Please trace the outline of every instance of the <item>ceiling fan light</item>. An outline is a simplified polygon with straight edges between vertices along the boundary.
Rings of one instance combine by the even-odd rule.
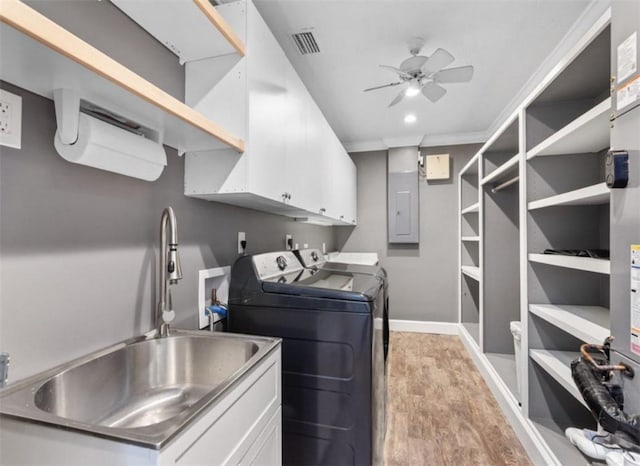
[[[412,85],[406,89],[405,94],[407,97],[411,97],[415,96],[420,93],[420,90],[418,86]]]
[[[414,114],[407,114],[404,118],[404,122],[407,124],[412,124],[416,122],[417,120],[416,115]]]

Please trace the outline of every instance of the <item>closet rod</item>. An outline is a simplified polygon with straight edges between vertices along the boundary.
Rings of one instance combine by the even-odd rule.
[[[515,177],[500,184],[491,189],[492,193],[494,193],[498,192],[507,187],[519,181],[519,176],[515,176]]]

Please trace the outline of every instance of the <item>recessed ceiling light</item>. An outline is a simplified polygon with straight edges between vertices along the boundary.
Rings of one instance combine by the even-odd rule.
[[[404,118],[404,122],[408,124],[410,124],[415,123],[417,119],[415,115],[413,114],[407,114]]]

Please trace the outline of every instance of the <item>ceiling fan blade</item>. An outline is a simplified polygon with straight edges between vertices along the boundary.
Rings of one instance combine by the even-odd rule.
[[[404,99],[405,95],[406,95],[406,91],[404,89],[400,91],[400,92],[391,102],[388,106],[389,107],[391,107],[397,104]]]
[[[398,68],[386,65],[378,65],[382,68],[390,70],[396,73],[400,76],[406,78],[411,79],[412,77],[410,74]]]
[[[454,57],[448,52],[442,48],[438,48],[427,60],[422,67],[422,71],[427,75],[434,73],[439,71],[454,61]]]
[[[373,90],[381,89],[383,88],[396,86],[404,83],[402,82],[394,82],[396,83],[392,83],[374,87],[369,88],[362,90],[365,92],[367,92]]]
[[[423,95],[428,98],[431,102],[435,102],[442,98],[447,92],[445,88],[433,82],[429,82],[424,85],[422,89]]]
[[[470,65],[466,66],[458,67],[454,68],[444,69],[438,72],[433,75],[434,82],[439,83],[460,83],[467,82],[471,80],[473,76],[474,70],[473,66]]]

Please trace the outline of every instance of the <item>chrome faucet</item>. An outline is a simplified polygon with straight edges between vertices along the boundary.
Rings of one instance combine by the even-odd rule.
[[[169,333],[169,324],[175,318],[175,313],[172,308],[171,294],[168,285],[174,285],[182,278],[182,274],[179,255],[177,249],[178,244],[177,225],[176,219],[172,208],[168,207],[163,210],[161,221],[160,242],[161,240],[160,253],[159,290],[159,299],[156,314],[156,325],[157,335],[166,337]],[[166,234],[169,227],[169,235]]]

